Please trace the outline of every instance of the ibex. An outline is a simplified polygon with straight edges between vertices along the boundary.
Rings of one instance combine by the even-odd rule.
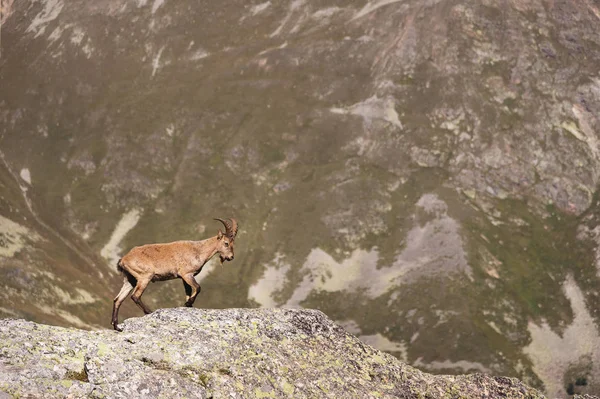
[[[114,299],[112,318],[112,325],[115,330],[122,331],[118,326],[118,312],[122,303],[132,291],[131,299],[147,314],[152,312],[141,300],[141,296],[150,282],[181,278],[186,292],[186,299],[185,306],[191,307],[201,289],[194,277],[201,271],[203,267],[214,255],[219,254],[221,262],[234,260],[234,242],[238,229],[238,225],[235,219],[224,220],[216,217],[225,227],[225,234],[219,229],[217,236],[200,241],[181,241],[159,244],[152,244],[135,247],[118,261],[117,268],[124,276],[124,283],[119,293]]]

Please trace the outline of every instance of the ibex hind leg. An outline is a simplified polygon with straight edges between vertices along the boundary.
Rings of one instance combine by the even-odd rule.
[[[153,312],[141,301],[141,297],[151,280],[151,278],[146,278],[144,279],[140,278],[137,282],[133,293],[131,297],[132,299],[144,312],[146,315]]]
[[[114,329],[118,331],[123,331],[118,326],[118,312],[120,307],[122,303],[129,295],[133,291],[135,283],[132,284],[130,276],[125,276],[123,285],[118,295],[114,299],[113,309],[112,316],[112,324]]]

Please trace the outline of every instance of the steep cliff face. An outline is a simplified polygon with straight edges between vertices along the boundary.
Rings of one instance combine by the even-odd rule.
[[[22,397],[116,397],[273,398],[358,398],[455,398],[478,398],[501,397],[542,399],[541,393],[514,379],[481,375],[457,376],[436,376],[425,374],[363,343],[317,311],[273,309],[255,310],[236,309],[224,310],[203,310],[178,308],[161,311],[147,317],[127,320],[124,333],[92,332],[41,325],[20,320],[0,320],[0,392]]]
[[[82,327],[108,326],[111,300],[119,285],[114,266],[118,255],[135,244],[205,238],[217,232],[212,216],[236,216],[242,223],[234,262],[222,268],[209,267],[201,273],[204,288],[198,304],[204,307],[277,306],[317,307],[366,341],[415,366],[434,372],[478,371],[518,377],[554,396],[576,391],[600,392],[600,357],[597,186],[599,173],[600,89],[600,6],[597,1],[322,0],[193,2],[177,0],[15,1],[2,28],[2,55],[0,59],[1,217],[0,315]],[[152,286],[147,295],[153,307],[181,305],[184,298],[180,282]],[[124,316],[137,311],[129,304]]]

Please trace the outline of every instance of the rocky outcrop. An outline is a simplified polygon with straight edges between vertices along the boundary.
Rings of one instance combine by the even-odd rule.
[[[18,397],[99,397],[121,398],[149,397],[246,398],[284,397],[373,398],[544,398],[540,392],[523,384],[517,379],[479,374],[456,376],[435,376],[421,372],[365,344],[333,322],[320,311],[287,309],[237,309],[215,310],[176,308],[157,311],[149,316],[125,320],[123,333],[108,331],[86,331],[43,325],[21,320],[0,319],[0,398],[6,397],[2,392]]]
[[[115,268],[117,258],[135,245],[214,236],[219,226],[211,217],[237,217],[241,225],[234,262],[222,268],[208,266],[197,276],[204,289],[198,301],[203,308],[292,307],[318,308],[364,341],[430,373],[448,374],[482,373],[515,377],[555,398],[578,392],[600,395],[600,223],[600,4],[592,0],[221,0],[3,1],[5,8],[0,67],[0,317],[24,318],[40,323],[94,329],[103,325],[122,280]],[[180,283],[153,284],[145,296],[152,307],[182,306],[185,295]],[[136,315],[135,305],[127,301],[122,316]]]

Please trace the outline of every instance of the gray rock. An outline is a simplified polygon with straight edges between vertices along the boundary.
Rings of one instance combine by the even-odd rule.
[[[432,398],[493,398],[497,397],[524,398],[543,398],[541,393],[516,379],[479,374],[456,376],[435,376],[421,372],[365,344],[326,317],[322,312],[313,310],[281,309],[237,309],[215,310],[178,308],[160,310],[148,316],[125,320],[123,333],[108,331],[85,331],[42,325],[21,320],[0,319],[0,390],[18,397],[91,397],[130,398],[146,397],[239,398],[251,397],[410,398],[425,397]]]

